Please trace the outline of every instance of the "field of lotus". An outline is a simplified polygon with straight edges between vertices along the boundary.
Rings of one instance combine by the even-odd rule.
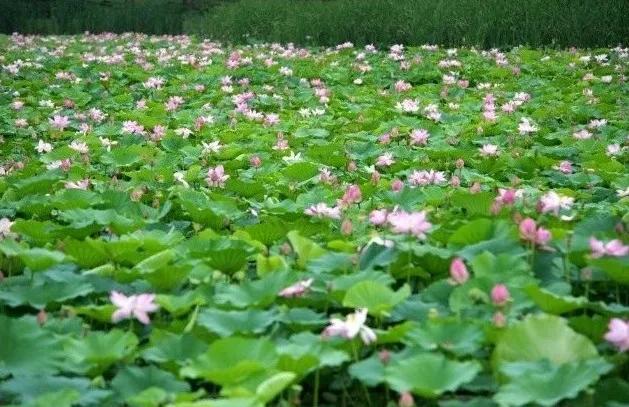
[[[426,406],[459,407],[524,406],[616,407],[629,405],[629,172],[628,49],[448,49],[432,45],[358,48],[349,43],[326,49],[274,44],[232,46],[185,36],[87,34],[78,36],[2,36],[0,46],[0,404],[26,406],[251,407],[274,406]]]

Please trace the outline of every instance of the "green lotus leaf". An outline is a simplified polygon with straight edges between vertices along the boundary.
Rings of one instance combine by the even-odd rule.
[[[512,362],[533,362],[546,359],[555,364],[561,364],[595,357],[599,354],[591,341],[584,336],[573,331],[568,325],[566,320],[559,317],[546,314],[530,315],[523,320],[508,327],[499,338],[493,353],[492,360],[496,367]]]
[[[399,392],[410,391],[423,397],[430,398],[435,398],[446,392],[454,391],[464,384],[472,381],[481,370],[481,364],[476,361],[460,362],[447,359],[444,355],[437,353],[425,353],[410,357],[388,365],[385,369],[385,380],[392,388]]]
[[[278,312],[274,310],[265,311],[254,309],[229,311],[213,308],[205,309],[198,315],[198,324],[215,333],[222,337],[230,336],[236,333],[245,334],[260,334],[264,332],[274,323],[278,321]]]
[[[406,336],[404,342],[410,345],[415,345],[427,350],[433,350],[438,349],[460,355],[472,354],[481,348],[484,340],[484,335],[483,331],[477,324],[467,321],[461,321],[453,319],[442,320],[440,319],[429,319],[411,329]]]
[[[625,285],[629,285],[629,256],[622,257],[606,257],[590,260],[591,265],[602,270],[609,278],[618,283]]]
[[[353,363],[349,368],[349,374],[363,383],[368,386],[377,386],[385,381],[385,366],[375,353],[369,358]]]
[[[40,309],[45,308],[47,304],[58,303],[62,303],[68,300],[84,296],[94,291],[94,288],[88,283],[75,281],[69,282],[46,281],[31,285],[17,285],[0,288],[0,300],[12,307],[16,307],[22,305],[29,305],[35,308]]]
[[[20,252],[18,256],[24,263],[29,268],[34,271],[39,271],[47,269],[66,260],[66,256],[62,252],[36,247],[35,248],[25,249]]]
[[[398,291],[394,291],[385,285],[375,281],[362,281],[357,283],[348,289],[343,300],[343,305],[347,307],[356,308],[367,308],[370,314],[380,317],[387,316],[394,307],[406,299],[410,294],[410,287],[407,285],[402,286]]]
[[[307,162],[299,162],[291,165],[283,169],[281,173],[287,178],[293,181],[297,181],[299,182],[307,180],[315,176],[319,171],[318,166],[315,164]]]
[[[182,368],[180,374],[185,377],[196,378],[201,378],[223,386],[231,386],[239,384],[256,375],[267,373],[276,366],[278,360],[275,345],[267,339],[250,339],[233,336],[217,340],[210,345],[206,353],[202,354],[188,365]]]
[[[561,400],[574,398],[613,367],[602,358],[593,358],[563,363],[559,365],[554,365],[547,360],[535,362],[526,362],[508,363],[503,366],[502,372],[508,376],[508,383],[502,386],[494,398],[500,405],[511,406],[519,406],[528,405],[532,403],[544,406],[553,406],[558,404]]]
[[[58,376],[35,374],[37,375],[22,375],[16,376],[0,384],[0,391],[5,395],[15,395],[14,401],[23,405],[33,402],[39,398],[50,393],[54,393],[65,390],[74,390],[80,393],[80,397],[76,403],[83,405],[93,405],[101,403],[111,395],[111,391],[107,390],[99,389],[95,386],[86,378],[70,378],[62,376]]]
[[[68,358],[74,362],[80,371],[85,371],[90,375],[95,376],[103,372],[109,367],[115,363],[132,357],[138,344],[138,338],[132,333],[115,329],[108,332],[90,332],[82,338],[69,340],[65,346]]]
[[[40,396],[35,399],[20,405],[24,407],[46,407],[54,405],[60,407],[73,407],[80,400],[81,394],[75,389],[62,389],[64,390],[53,391]]]
[[[321,256],[326,253],[326,251],[310,239],[300,236],[297,231],[292,231],[286,234],[289,241],[294,250],[297,255],[297,263],[301,268],[305,268],[306,264],[311,260]]]
[[[12,318],[0,314],[0,330],[3,340],[3,344],[0,348],[0,375],[4,376],[8,374],[17,375],[51,374],[55,372],[61,367],[64,355],[61,342],[55,335],[41,327],[33,318]],[[37,357],[33,357],[33,349],[39,349]]]
[[[288,372],[280,372],[262,382],[256,389],[256,399],[258,400],[263,404],[269,403],[279,394],[295,380],[296,376],[294,373]]]
[[[584,307],[588,304],[588,300],[584,297],[561,296],[535,285],[532,285],[525,288],[525,291],[533,301],[542,311],[557,315],[573,311]]]
[[[287,272],[273,272],[258,280],[248,280],[238,285],[219,285],[216,289],[216,293],[214,296],[214,301],[219,304],[229,304],[237,308],[252,307],[264,307],[273,303],[276,299],[279,292],[290,284],[293,279],[291,274]]]
[[[167,393],[181,393],[189,391],[190,387],[186,382],[178,380],[173,374],[153,366],[142,367],[132,366],[127,366],[118,371],[113,379],[111,386],[116,395],[123,400],[127,400],[132,397],[143,391],[153,387],[159,388]]]
[[[367,270],[388,265],[397,257],[397,251],[382,245],[372,243],[364,249],[360,257],[359,266],[361,270]]]

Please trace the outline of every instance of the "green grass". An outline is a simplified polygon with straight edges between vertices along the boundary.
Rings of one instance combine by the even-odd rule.
[[[389,44],[396,43],[415,44],[434,43],[448,45],[470,44],[485,47],[505,47],[523,44],[534,46],[569,46],[590,47],[624,45],[629,41],[629,0],[326,0],[151,0],[38,0],[26,1],[0,0],[0,32],[9,33],[15,31],[30,33],[63,34],[79,33],[88,30],[94,32],[110,31],[117,32],[133,31],[159,34],[168,33],[190,33],[237,43],[259,41],[294,42],[301,44],[332,45],[347,41],[359,44]]]
[[[629,2],[608,0],[593,1],[587,0],[338,0],[241,0],[214,8],[207,16],[206,25],[193,27],[200,33],[225,40],[240,41],[245,37],[268,41],[308,43],[331,45],[349,40],[359,44],[375,43],[380,44],[404,43],[409,44],[435,43],[452,45],[471,44],[487,47],[526,44],[536,46],[540,45],[581,46],[591,47],[626,43],[629,35]]]

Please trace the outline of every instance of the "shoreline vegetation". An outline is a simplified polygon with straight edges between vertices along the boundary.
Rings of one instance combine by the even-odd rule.
[[[528,0],[516,2],[508,0],[233,0],[42,0],[28,1],[0,0],[0,32],[8,34],[13,32],[47,34],[79,34],[85,32],[141,32],[149,34],[190,34],[235,43],[276,42],[328,46],[350,41],[358,45],[372,44],[381,45],[398,43],[417,44],[433,43],[450,46],[510,47],[519,45],[557,47],[611,47],[626,43],[629,36],[629,2],[620,0],[592,0],[558,1]]]

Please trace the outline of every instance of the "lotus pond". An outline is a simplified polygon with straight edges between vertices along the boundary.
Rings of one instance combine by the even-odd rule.
[[[629,283],[628,66],[628,49],[565,50],[516,48],[510,50],[446,49],[434,45],[359,48],[347,43],[327,50],[276,44],[233,46],[182,36],[153,37],[142,35],[14,36],[0,36],[0,404],[27,406],[170,406],[187,407],[334,406],[625,406],[629,404]]]

